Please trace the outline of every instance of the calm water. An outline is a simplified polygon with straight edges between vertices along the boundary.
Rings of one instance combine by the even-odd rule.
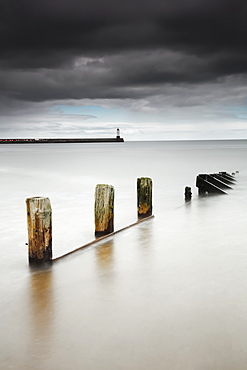
[[[0,145],[1,202],[0,225],[0,272],[1,276],[0,295],[0,368],[24,370],[46,369],[51,370],[126,370],[166,369],[172,370],[247,370],[247,242],[246,233],[247,199],[247,140],[234,141],[176,142],[128,142],[121,144]],[[53,209],[53,249],[55,258],[94,239],[93,210],[95,185],[101,182],[115,186],[115,230],[136,222],[136,177],[151,176],[154,185],[153,210],[155,218],[116,235],[105,241],[54,263],[52,268],[42,271],[30,270],[27,261],[27,240],[25,198],[33,196],[49,196]],[[237,172],[237,183],[228,195],[198,197],[195,181],[196,174],[222,171]],[[184,204],[184,186],[192,186],[193,202]]]

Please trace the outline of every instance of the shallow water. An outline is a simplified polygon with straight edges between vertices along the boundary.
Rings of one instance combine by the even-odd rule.
[[[0,310],[1,333],[0,346],[0,367],[4,369],[93,369],[120,369],[219,370],[246,369],[247,356],[245,342],[247,335],[247,266],[246,233],[247,185],[247,141],[173,142],[127,142],[123,144],[86,144],[12,145],[0,146],[1,199],[0,232],[1,237],[0,262],[1,279]],[[27,261],[27,243],[25,198],[32,196],[49,196],[53,210],[53,249],[55,258],[94,239],[93,214],[94,190],[96,183],[107,183],[115,186],[115,230],[136,221],[136,177],[151,176],[154,184],[153,205],[155,218],[54,263],[52,267],[42,271],[29,269]],[[196,174],[223,171],[236,172],[236,185],[227,195],[198,197],[195,181]],[[193,194],[192,202],[184,203],[184,186],[191,186]]]

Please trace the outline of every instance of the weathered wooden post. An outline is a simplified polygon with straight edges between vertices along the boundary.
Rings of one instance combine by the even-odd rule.
[[[191,187],[186,186],[185,189],[185,194],[184,192],[185,197],[185,201],[190,201],[192,196]]]
[[[138,215],[138,219],[141,219],[152,215],[152,179],[150,178],[146,178],[142,177],[137,179],[137,201]]]
[[[27,211],[28,233],[28,240],[29,262],[32,265],[40,265],[48,262],[52,262],[52,213],[51,206],[49,198],[41,197],[26,198]]]
[[[110,185],[98,184],[95,190],[95,236],[98,237],[109,234],[114,231],[114,187]]]

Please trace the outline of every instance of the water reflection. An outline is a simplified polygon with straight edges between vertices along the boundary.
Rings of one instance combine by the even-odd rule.
[[[52,269],[51,268],[44,270],[32,270],[30,277],[31,280],[30,285],[30,334],[31,338],[30,343],[31,348],[29,348],[30,352],[35,359],[44,360],[50,357],[54,313],[53,296],[53,282]]]
[[[111,269],[113,262],[113,247],[114,249],[113,239],[102,244],[96,248],[97,263],[98,267],[102,270],[107,270],[107,271]]]
[[[110,240],[100,245],[95,249],[96,259],[95,263],[97,280],[97,292],[96,296],[101,300],[99,301],[107,302],[111,302],[115,294],[116,282],[116,263],[113,256],[114,247],[114,243],[113,239]]]
[[[144,222],[144,223],[138,226],[138,245],[142,247],[140,248],[148,248],[152,247],[153,228],[153,224],[154,220],[152,218],[152,220]]]

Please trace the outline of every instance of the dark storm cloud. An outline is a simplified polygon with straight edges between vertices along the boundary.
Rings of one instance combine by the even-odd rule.
[[[244,0],[154,0],[150,1],[136,0],[125,0],[124,2],[109,0],[102,1],[98,0],[83,1],[79,0],[44,0],[40,1],[26,0],[3,0],[2,4],[1,19],[1,50],[12,53],[16,51],[31,52],[62,50],[73,50],[81,52],[114,50],[123,48],[168,47],[183,49],[198,47],[203,51],[221,48],[245,49],[247,7]]]
[[[246,29],[247,10],[246,1],[234,0],[154,0],[150,1],[136,0],[115,1],[111,0],[92,0],[88,1],[70,0],[44,0],[40,1],[26,0],[2,0],[0,15],[0,46],[1,50],[0,65],[2,72],[0,76],[1,96],[30,101],[42,101],[54,99],[113,98],[137,98],[148,95],[159,94],[164,84],[196,84],[209,81],[216,81],[223,76],[245,74],[247,70]]]

